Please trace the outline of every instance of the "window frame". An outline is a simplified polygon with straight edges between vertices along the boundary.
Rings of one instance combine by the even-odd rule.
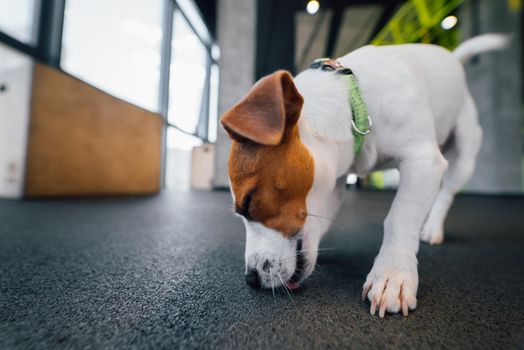
[[[162,26],[161,60],[160,69],[159,103],[160,111],[163,120],[162,143],[161,181],[163,188],[165,184],[165,170],[167,147],[167,128],[174,128],[184,133],[202,140],[206,143],[210,143],[209,132],[211,104],[211,67],[214,65],[218,66],[218,60],[215,39],[206,25],[196,4],[191,0],[164,0],[164,14]],[[202,98],[202,104],[198,124],[194,133],[188,132],[168,121],[170,69],[172,58],[172,52],[171,48],[173,36],[173,26],[175,11],[179,11],[207,50],[207,61],[205,87]],[[35,30],[35,39],[34,44],[25,43],[0,30],[0,43],[4,44],[32,57],[37,61],[51,66],[63,72],[60,66],[64,21],[67,0],[37,0],[36,5],[34,22]]]
[[[163,43],[163,47],[166,51],[166,55],[162,58],[168,60],[165,65],[161,62],[161,73],[162,77],[167,77],[166,94],[167,103],[162,110],[166,126],[174,128],[183,133],[201,139],[204,143],[209,143],[209,119],[210,111],[211,67],[216,64],[218,65],[218,61],[213,52],[215,45],[216,45],[209,31],[206,26],[207,33],[204,35],[198,31],[185,10],[179,4],[177,0],[166,0],[166,7],[165,16],[166,16],[163,30],[165,39],[170,41]],[[204,89],[201,110],[197,127],[194,133],[189,132],[168,121],[167,115],[169,104],[169,94],[170,66],[172,59],[171,45],[173,37],[174,17],[175,11],[179,11],[206,49],[207,53],[206,74],[204,85]],[[166,103],[166,101],[161,101],[161,106]]]
[[[60,59],[63,23],[66,0],[57,0],[51,1],[41,0],[37,0],[35,6],[36,6],[34,22],[34,30],[35,40],[34,44],[27,43],[23,42],[0,30],[0,42],[23,53],[28,55],[38,61],[52,66],[58,68]]]
[[[165,0],[162,46],[161,63],[160,75],[161,74],[159,101],[161,114],[163,119],[162,144],[162,155],[161,184],[164,189],[166,185],[167,139],[167,132],[169,128],[173,128],[187,135],[192,136],[201,140],[205,143],[210,143],[209,136],[210,100],[211,90],[211,69],[212,65],[218,65],[218,60],[214,53],[216,44],[207,26],[205,35],[197,30],[194,24],[190,19],[187,12],[187,0],[180,0],[186,4],[186,11],[177,0]],[[207,50],[207,61],[205,87],[202,98],[202,105],[198,124],[194,133],[187,131],[170,122],[168,118],[170,95],[169,85],[171,77],[171,70],[170,68],[173,57],[172,52],[172,46],[173,34],[175,11],[179,11]],[[199,15],[203,22],[202,15],[195,11]],[[192,3],[196,10],[196,4]]]

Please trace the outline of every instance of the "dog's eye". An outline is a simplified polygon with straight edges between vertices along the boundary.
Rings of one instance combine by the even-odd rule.
[[[252,200],[253,193],[254,191],[252,190],[245,195],[242,203],[241,206],[237,206],[236,211],[238,214],[244,216],[247,220],[251,220],[252,218],[249,211]]]
[[[289,237],[292,238],[298,237],[301,232],[300,228],[299,230],[296,231]]]

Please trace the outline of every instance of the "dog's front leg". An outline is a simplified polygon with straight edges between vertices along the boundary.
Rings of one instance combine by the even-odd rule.
[[[428,147],[426,155],[421,153],[401,162],[399,168],[401,174],[399,187],[391,208],[384,223],[384,239],[379,253],[363,287],[362,299],[367,296],[371,303],[370,311],[373,316],[379,307],[379,316],[384,317],[385,311],[396,313],[401,310],[406,317],[409,309],[416,308],[416,294],[418,286],[417,260],[416,256],[419,245],[419,232],[437,194],[447,163],[436,147]]]

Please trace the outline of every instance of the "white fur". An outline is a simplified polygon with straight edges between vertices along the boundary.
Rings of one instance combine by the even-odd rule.
[[[281,233],[256,222],[250,222],[243,218],[246,229],[246,242],[245,263],[246,273],[251,269],[256,269],[260,277],[261,288],[274,288],[283,284],[293,276],[296,266],[296,253],[297,239],[287,239]]]
[[[313,187],[307,198],[308,212],[319,216],[335,218],[340,202],[340,191],[336,181],[350,171],[362,175],[378,169],[395,168],[400,170],[401,180],[397,194],[384,224],[384,240],[379,253],[363,287],[363,296],[370,300],[372,315],[379,307],[379,315],[383,318],[385,311],[406,313],[416,307],[416,293],[418,287],[417,254],[420,239],[433,244],[443,241],[443,223],[454,196],[468,180],[474,168],[475,158],[481,143],[481,132],[477,119],[477,111],[466,84],[465,74],[460,61],[484,51],[502,47],[503,41],[500,36],[488,36],[468,41],[453,54],[443,48],[430,45],[366,46],[339,59],[342,65],[351,68],[357,78],[374,124],[372,133],[367,136],[362,153],[353,159],[353,139],[350,122],[352,116],[348,103],[348,89],[343,78],[335,74],[316,70],[307,70],[296,77],[295,84],[305,100],[300,122],[301,138],[315,159],[315,174]],[[314,265],[318,243],[329,228],[329,221],[309,216],[303,229],[304,237],[310,244],[308,248],[312,253],[306,255],[310,266]],[[445,145],[444,156],[439,149]]]
[[[500,34],[490,33],[471,38],[462,43],[457,49],[453,51],[453,55],[460,61],[465,64],[469,60],[476,55],[489,50],[495,50],[502,49],[508,46],[511,40],[510,36],[504,34]]]
[[[401,175],[399,189],[384,223],[384,241],[365,283],[363,296],[370,300],[372,315],[378,307],[381,318],[385,312],[406,312],[416,307],[416,294],[418,286],[417,255],[420,239],[433,244],[443,241],[443,223],[454,196],[468,180],[474,168],[475,160],[482,139],[475,106],[467,87],[464,71],[460,61],[480,52],[502,47],[500,38],[486,37],[466,42],[453,54],[443,48],[431,45],[365,46],[339,59],[342,65],[351,68],[357,78],[373,122],[373,132],[367,136],[361,153],[355,158],[353,152],[354,142],[351,130],[351,113],[346,82],[342,77],[333,73],[316,70],[306,70],[295,78],[297,88],[305,100],[299,124],[301,140],[311,152],[315,162],[313,186],[307,197],[308,216],[299,236],[288,240],[281,234],[262,225],[244,220],[247,234],[246,251],[246,269],[257,268],[263,287],[273,287],[284,283],[292,276],[296,266],[296,241],[302,239],[306,265],[301,279],[308,277],[314,269],[319,242],[328,229],[340,206],[346,173],[352,172],[362,176],[379,169],[397,168]],[[261,266],[267,260],[271,262],[274,270],[264,272]],[[439,150],[445,145],[444,156]]]

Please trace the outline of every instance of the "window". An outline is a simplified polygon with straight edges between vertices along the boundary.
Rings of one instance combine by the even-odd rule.
[[[166,163],[166,186],[172,188],[188,188],[191,172],[191,151],[193,147],[201,145],[203,140],[212,142],[216,140],[217,124],[218,82],[218,66],[214,62],[212,55],[213,47],[208,39],[208,33],[202,33],[202,27],[189,22],[187,18],[198,19],[198,16],[187,16],[186,12],[181,12],[191,10],[186,1],[183,9],[176,8],[173,15],[173,27],[170,72],[168,120]]]
[[[206,47],[191,27],[179,10],[174,12],[173,27],[172,54],[170,80],[170,97],[168,117],[168,121],[172,124],[189,133],[196,134],[200,119],[202,114],[208,112],[204,102],[207,75],[208,59],[209,54]]]
[[[24,43],[32,45],[36,43],[37,31],[38,24],[36,19],[39,12],[39,0],[0,0],[0,31]]]
[[[164,0],[89,0],[67,0],[64,23],[61,66],[64,70],[113,95],[152,111],[159,112],[159,86]]]
[[[56,67],[116,97],[162,115],[166,126],[165,153],[165,182],[168,187],[184,188],[189,186],[192,148],[206,142],[216,141],[219,69],[217,64],[218,50],[194,0],[59,0],[55,1],[29,0],[0,0],[0,40],[21,50],[32,57]],[[36,19],[42,18],[41,27]]]
[[[209,142],[215,142],[217,135],[218,113],[218,102],[219,80],[219,69],[218,64],[212,64],[210,71],[210,82],[209,105],[209,110],[208,133],[208,138]]]

